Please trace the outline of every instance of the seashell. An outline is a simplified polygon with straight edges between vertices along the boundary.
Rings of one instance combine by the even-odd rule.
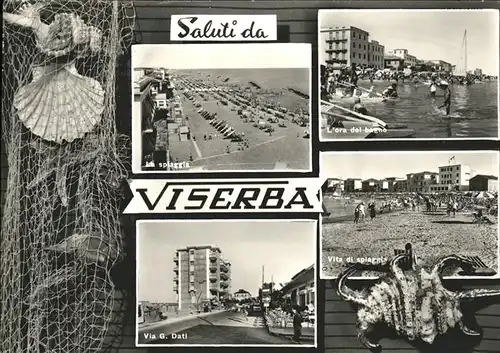
[[[91,26],[89,28],[89,47],[92,52],[97,52],[101,50],[102,46],[102,31],[95,27]]]
[[[433,266],[430,272],[423,267],[414,266],[411,270],[406,270],[400,267],[402,259],[409,254],[400,254],[393,258],[386,274],[369,287],[361,291],[350,289],[344,281],[358,270],[374,269],[375,265],[355,264],[338,276],[337,291],[341,298],[358,305],[358,319],[357,326],[359,339],[363,345],[371,350],[381,351],[380,343],[373,341],[373,331],[377,325],[384,324],[411,341],[419,340],[428,344],[433,344],[437,336],[445,334],[449,330],[458,326],[465,334],[476,336],[480,334],[468,327],[463,320],[464,316],[461,310],[461,302],[465,300],[472,300],[487,297],[500,297],[500,290],[471,289],[456,292],[448,290],[442,283],[442,272],[447,267],[453,266],[469,270],[473,269],[474,264],[467,259],[456,255],[451,255],[443,258]]]
[[[46,36],[41,36],[37,42],[38,48],[45,54],[52,57],[59,57],[67,55],[74,49],[73,40],[73,25],[71,15],[67,14],[56,14],[52,23],[48,27],[48,32]]]
[[[62,66],[53,64],[42,67],[35,67],[33,71],[33,80],[28,84],[19,88],[14,97],[14,106],[21,121],[31,132],[45,140],[58,143],[69,142],[82,137],[89,132],[100,122],[102,113],[104,109],[104,92],[100,83],[94,79],[79,75],[73,63]]]

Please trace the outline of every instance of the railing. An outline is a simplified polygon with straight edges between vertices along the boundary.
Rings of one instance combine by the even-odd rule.
[[[335,52],[342,52],[346,53],[348,50],[344,48],[340,49],[326,49],[327,54],[328,53]]]
[[[327,39],[326,42],[329,43],[330,43],[347,42],[347,38],[334,38],[330,39]]]

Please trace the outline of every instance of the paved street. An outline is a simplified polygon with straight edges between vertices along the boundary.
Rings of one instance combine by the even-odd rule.
[[[215,320],[206,319],[204,324],[198,325],[184,331],[177,333],[177,339],[171,338],[147,342],[150,344],[177,344],[181,345],[192,344],[266,344],[286,345],[293,344],[291,340],[287,338],[274,336],[269,334],[264,324],[264,319],[261,317],[251,317],[245,318],[241,313],[235,313],[227,317]]]

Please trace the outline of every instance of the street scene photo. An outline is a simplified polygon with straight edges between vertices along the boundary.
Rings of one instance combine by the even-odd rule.
[[[434,139],[498,138],[499,11],[495,10],[319,10],[318,17],[318,54],[320,70],[320,140],[387,139],[425,138]]]
[[[133,166],[138,172],[229,171],[311,171],[311,149],[310,126],[311,46],[307,44],[229,44],[195,45],[137,45],[133,47],[132,58],[134,94],[133,109]]]
[[[294,346],[316,347],[316,245],[317,221],[311,220],[263,221],[221,221],[217,220],[183,221],[155,221],[138,221],[137,258],[137,321],[136,342],[138,346]]]
[[[471,268],[445,271],[444,276],[466,276],[471,278],[498,277],[498,186],[499,156],[498,151],[432,151],[428,152],[329,152],[320,154],[320,174],[327,180],[322,188],[323,212],[321,219],[321,278],[335,278],[351,263],[362,263],[386,266],[388,260],[402,252],[411,253],[415,266],[429,266],[442,257],[452,255],[463,257],[471,264]],[[360,277],[378,277],[374,271],[361,271]]]

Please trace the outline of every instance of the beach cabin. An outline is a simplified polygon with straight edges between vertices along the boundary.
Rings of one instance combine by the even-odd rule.
[[[181,142],[186,141],[188,141],[190,138],[190,130],[188,126],[180,126],[179,129],[179,137]]]

